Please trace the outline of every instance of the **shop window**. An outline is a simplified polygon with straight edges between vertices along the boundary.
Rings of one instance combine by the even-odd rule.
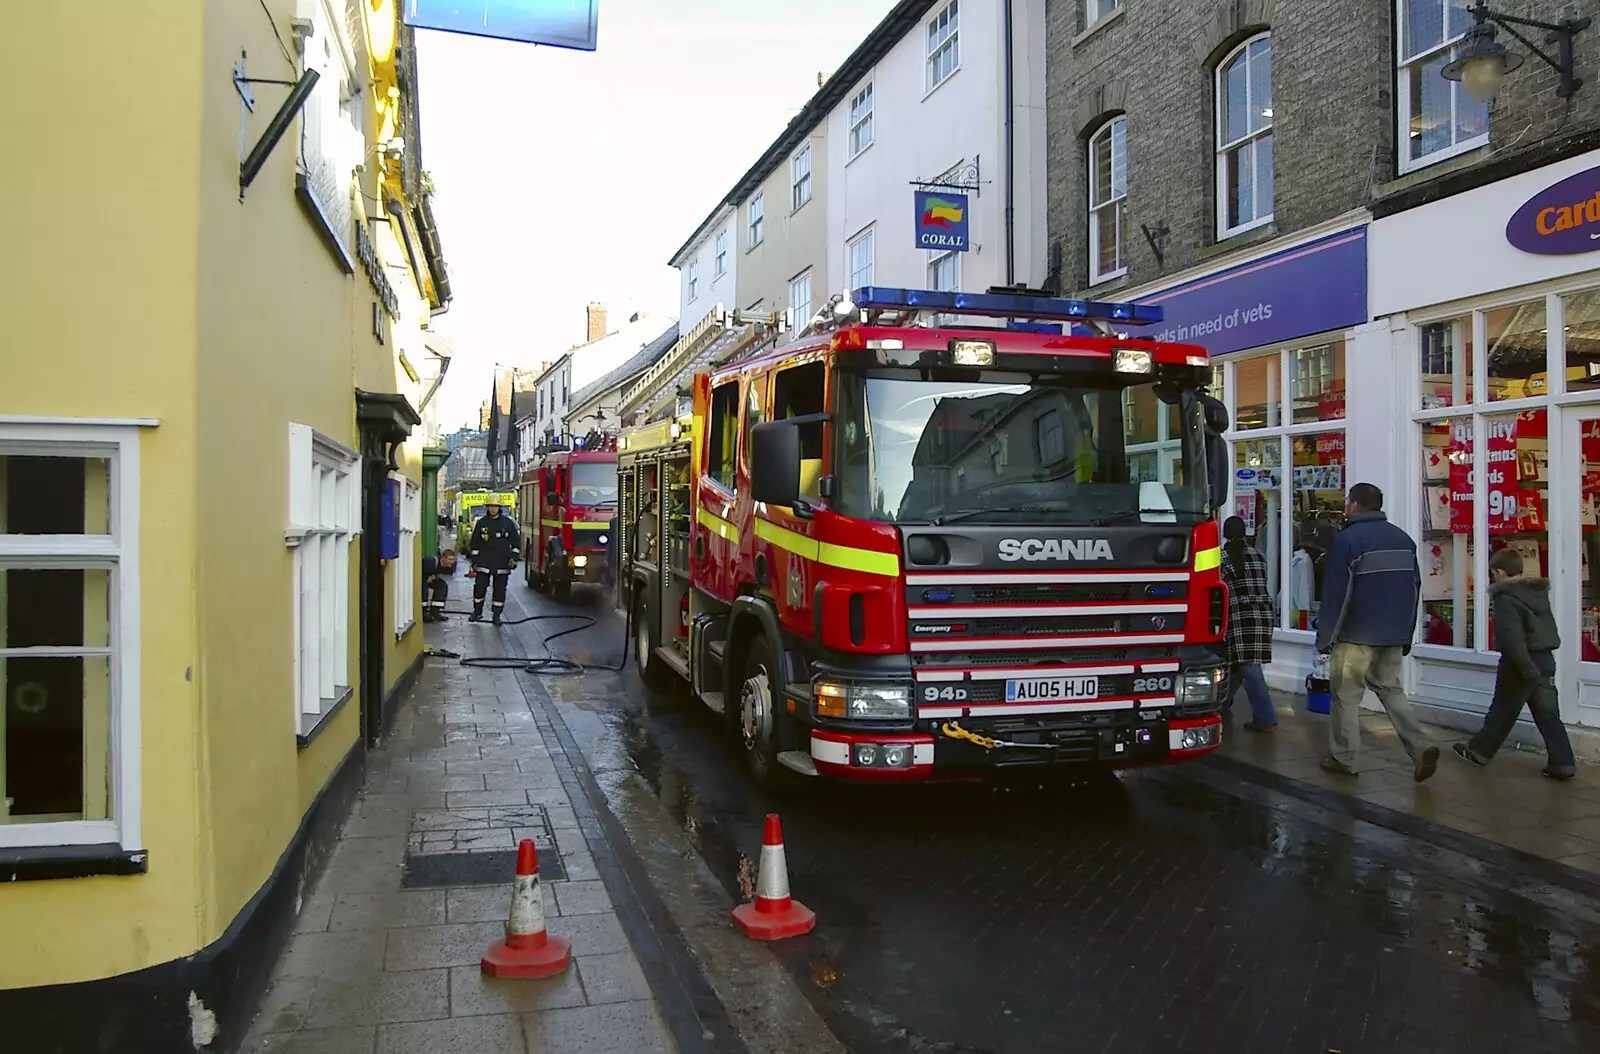
[[[1547,391],[1546,305],[1544,299],[1540,299],[1485,312],[1486,334],[1486,385],[1490,402],[1545,395]]]
[[[1471,315],[1420,326],[1421,405],[1423,409],[1436,409],[1470,404],[1473,400],[1473,325]]]
[[[1342,420],[1345,416],[1345,347],[1342,339],[1325,345],[1295,350],[1290,353],[1292,376],[1293,421],[1297,424],[1308,422]]]
[[[1127,193],[1126,119],[1119,117],[1109,122],[1090,138],[1088,150],[1088,190],[1089,280],[1091,285],[1106,281],[1126,273],[1123,239]]]
[[[1567,392],[1600,391],[1600,290],[1589,289],[1563,298],[1563,312],[1565,349],[1564,364]]]
[[[1245,430],[1278,426],[1280,422],[1280,410],[1282,385],[1280,355],[1272,354],[1238,361],[1234,368],[1235,402],[1235,430]]]
[[[138,435],[132,427],[0,424],[0,789],[0,847],[112,843],[134,849],[139,841],[139,757],[120,745],[139,741],[138,654],[124,645],[138,639]]]
[[[1579,421],[1579,446],[1575,466],[1568,474],[1568,486],[1575,486],[1579,499],[1578,552],[1558,562],[1578,572],[1580,587],[1579,656],[1582,662],[1600,663],[1600,418],[1591,416]]]
[[[1234,513],[1244,520],[1246,533],[1255,547],[1262,552],[1266,563],[1269,590],[1274,597],[1280,597],[1280,583],[1283,572],[1282,563],[1281,514],[1283,506],[1282,439],[1274,438],[1234,443],[1235,492]],[[1279,598],[1279,608],[1294,598]],[[1310,593],[1307,589],[1305,599],[1308,604]]]
[[[1320,607],[1325,560],[1343,523],[1347,485],[1345,477],[1345,434],[1342,430],[1294,436],[1291,483],[1292,548],[1285,606],[1289,628],[1312,630]]]
[[[732,491],[734,487],[739,408],[739,385],[736,380],[727,382],[713,391],[711,398],[711,411],[708,435],[707,467],[709,477],[727,490]]]
[[[1464,417],[1421,422],[1423,487],[1421,529],[1419,535],[1419,563],[1422,577],[1420,641],[1431,644],[1459,647],[1472,647],[1475,556],[1472,504],[1473,492],[1473,418]]]

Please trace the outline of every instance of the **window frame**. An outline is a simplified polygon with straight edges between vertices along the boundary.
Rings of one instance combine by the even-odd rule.
[[[746,205],[748,249],[753,249],[764,242],[764,191],[756,193]]]
[[[806,268],[789,280],[789,304],[793,317],[793,328],[796,333],[803,331],[808,324],[813,313],[812,309],[814,292],[812,285],[812,268]],[[805,308],[804,312],[800,311],[800,306],[795,297],[795,291],[803,280],[806,293]]]
[[[925,66],[925,99],[961,70],[960,51],[960,19],[959,0],[951,0],[924,22],[927,32]],[[954,54],[949,69],[940,76],[935,76],[946,53]]]
[[[962,254],[956,250],[931,251],[927,263],[928,289],[942,291],[936,280],[937,268],[948,259],[952,262],[952,270],[954,278],[954,285],[949,291],[960,291],[962,276],[961,258]]]
[[[1109,16],[1122,8],[1124,0],[1084,0],[1083,11],[1085,32]]]
[[[1565,298],[1600,289],[1593,276],[1588,274],[1481,297],[1406,315],[1406,399],[1409,406],[1404,481],[1412,496],[1404,521],[1420,543],[1424,539],[1422,495],[1426,486],[1421,466],[1422,430],[1427,424],[1469,422],[1473,430],[1473,524],[1467,547],[1472,551],[1471,581],[1487,583],[1491,539],[1487,493],[1488,420],[1543,409],[1549,435],[1552,477],[1558,470],[1558,444],[1564,443],[1568,412],[1600,407],[1600,389],[1568,389]],[[1546,393],[1506,399],[1491,399],[1489,365],[1489,313],[1538,301],[1544,300]],[[1421,362],[1424,330],[1431,325],[1462,320],[1471,343],[1471,358],[1458,389],[1463,397],[1449,406],[1424,406]],[[1488,639],[1491,605],[1475,602],[1466,646],[1431,644],[1420,641],[1421,613],[1413,655],[1426,660],[1487,667],[1498,661]],[[1566,537],[1565,509],[1555,508],[1554,498],[1545,510],[1547,543],[1554,561],[1557,539]],[[1582,614],[1565,608],[1569,598],[1552,596],[1565,647],[1570,618]],[[1468,380],[1472,398],[1464,398]],[[1576,568],[1564,573],[1576,578]]]
[[[1289,627],[1290,607],[1282,601],[1292,567],[1293,551],[1294,439],[1304,436],[1337,433],[1345,438],[1344,489],[1350,487],[1348,443],[1349,418],[1347,401],[1345,416],[1332,420],[1293,422],[1294,353],[1338,342],[1344,343],[1346,392],[1348,397],[1348,367],[1352,330],[1348,328],[1299,337],[1246,354],[1231,355],[1215,365],[1222,367],[1222,398],[1228,414],[1229,428],[1223,437],[1228,447],[1229,476],[1227,514],[1233,516],[1239,494],[1236,488],[1237,447],[1245,443],[1277,444],[1278,500],[1277,523],[1267,528],[1276,532],[1276,581],[1274,625],[1275,639],[1306,644],[1314,638],[1315,631]],[[1240,363],[1269,358],[1277,362],[1277,423],[1244,429],[1237,428],[1238,391],[1237,368]]]
[[[0,452],[107,459],[108,531],[103,535],[0,535],[0,568],[65,567],[107,570],[111,597],[107,647],[70,649],[71,655],[107,655],[110,698],[107,819],[0,823],[0,850],[114,844],[125,852],[142,850],[141,646],[140,445],[142,429],[154,425],[155,421],[42,420],[0,417]],[[0,648],[0,656],[61,653],[60,649]]]
[[[394,636],[398,640],[404,637],[416,624],[415,616],[419,600],[417,587],[421,556],[418,550],[418,541],[421,525],[421,488],[402,473],[392,473],[390,477],[398,483],[400,488],[400,505],[398,521],[398,553],[395,565]]]
[[[812,158],[811,145],[809,141],[792,155],[790,161],[791,197],[791,214],[796,213],[812,200]]]
[[[353,543],[361,536],[359,455],[309,426],[290,421],[288,427],[290,498],[285,543],[293,550],[291,655],[294,684],[292,714],[298,736],[309,737],[353,692],[355,679],[349,665],[351,595],[349,570]],[[309,693],[305,635],[311,623],[306,604],[309,577],[321,593],[323,576],[327,576],[332,602],[331,632],[323,632],[321,606],[317,612],[318,686],[314,708]],[[308,566],[313,554],[318,562],[314,570]],[[324,662],[330,664],[329,672],[321,669]]]
[[[727,244],[729,232],[726,228],[714,235],[713,248],[714,255],[713,278],[713,283],[727,274],[727,267],[728,249]]]
[[[707,416],[704,478],[724,492],[736,495],[740,461],[742,403],[744,394],[741,378],[734,375],[711,388]],[[718,418],[719,396],[731,388],[733,394],[726,412],[733,417],[733,427],[729,435],[731,450],[722,452],[720,445],[724,431]],[[723,462],[717,455],[725,454],[729,477],[726,483],[717,473]]]
[[[1256,95],[1249,53],[1251,46],[1263,40],[1267,41],[1269,50],[1269,87],[1273,59],[1271,55],[1272,33],[1266,30],[1249,37],[1230,50],[1217,65],[1213,73],[1214,113],[1215,130],[1214,141],[1217,240],[1224,240],[1271,223],[1275,215],[1276,179],[1273,171],[1273,202],[1263,214],[1260,210],[1259,197],[1260,182],[1257,172],[1257,157],[1261,138],[1275,136],[1275,112],[1263,128],[1250,130],[1236,139],[1225,141],[1227,98],[1225,74],[1235,61],[1243,61],[1246,80],[1246,112],[1254,113]],[[1251,153],[1252,200],[1255,213],[1250,220],[1229,227],[1227,214],[1229,198],[1227,160],[1230,155],[1248,148]],[[1274,142],[1274,167],[1276,155]]]
[[[875,113],[873,81],[869,79],[850,99],[848,114],[849,122],[849,157],[847,161],[852,161],[875,143]]]
[[[1453,52],[1465,35],[1466,28],[1453,37],[1445,37],[1449,24],[1449,0],[1436,0],[1444,16],[1441,42],[1423,50],[1408,58],[1405,54],[1406,16],[1407,0],[1395,0],[1394,37],[1395,116],[1397,173],[1402,175],[1442,162],[1488,145],[1492,129],[1492,109],[1486,106],[1485,132],[1413,159],[1409,157],[1411,96],[1410,70],[1415,66],[1424,65],[1441,54]],[[1477,106],[1461,82],[1449,82],[1451,92],[1451,133],[1454,140],[1457,115],[1463,96]]]
[[[698,257],[687,262],[685,269],[687,293],[687,302],[692,303],[698,298]]]
[[[849,276],[849,287],[852,291],[874,284],[875,272],[875,222],[868,224],[846,242],[846,271]],[[856,253],[863,245],[866,249],[867,261],[863,268],[857,268]],[[864,272],[866,276],[864,281],[858,280],[857,275]]]
[[[1089,285],[1094,286],[1126,275],[1128,270],[1123,237],[1127,207],[1127,115],[1118,115],[1106,121],[1090,138],[1086,155],[1087,179],[1087,237],[1089,260]],[[1122,128],[1122,145],[1123,188],[1120,195],[1113,193],[1104,200],[1097,203],[1095,195],[1097,179],[1096,151],[1099,141],[1109,140],[1112,153],[1111,161],[1114,187],[1116,166],[1116,129],[1119,124]],[[1101,241],[1100,222],[1104,214],[1114,209],[1118,265],[1107,272],[1099,272],[1099,252]]]

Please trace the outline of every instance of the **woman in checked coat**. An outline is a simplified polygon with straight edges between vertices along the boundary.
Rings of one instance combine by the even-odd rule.
[[[1264,677],[1261,664],[1271,662],[1271,647],[1275,616],[1273,601],[1268,586],[1266,564],[1263,554],[1245,542],[1245,523],[1240,517],[1234,516],[1225,521],[1223,528],[1225,541],[1221,577],[1228,590],[1228,617],[1225,642],[1229,672],[1223,707],[1229,710],[1241,684],[1250,702],[1252,719],[1243,726],[1249,731],[1266,732],[1276,729],[1277,720]]]

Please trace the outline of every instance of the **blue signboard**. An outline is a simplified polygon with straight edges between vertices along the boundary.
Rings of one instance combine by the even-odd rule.
[[[1141,330],[1139,335],[1158,340],[1199,344],[1215,356],[1368,322],[1366,230],[1362,227],[1297,247],[1138,299],[1136,303],[1161,306],[1165,317],[1162,325]]]
[[[969,249],[968,228],[968,195],[960,193],[920,190],[915,192],[915,227],[917,248],[944,252],[953,251],[965,252]]]
[[[399,526],[400,482],[392,477],[385,481],[382,503],[379,548],[379,558],[383,560],[396,560],[399,556]]]
[[[597,46],[597,0],[405,0],[405,23],[415,28],[430,29],[593,52]]]

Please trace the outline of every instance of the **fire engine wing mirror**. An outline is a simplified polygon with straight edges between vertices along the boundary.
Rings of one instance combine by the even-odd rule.
[[[791,420],[785,419],[756,424],[751,431],[750,484],[753,499],[764,504],[792,507],[800,495],[801,439],[799,429]]]
[[[1205,442],[1209,489],[1212,507],[1219,510],[1226,503],[1231,473],[1231,466],[1227,444],[1222,437],[1229,427],[1228,413],[1225,404],[1211,396],[1201,393],[1196,393],[1205,419]]]

